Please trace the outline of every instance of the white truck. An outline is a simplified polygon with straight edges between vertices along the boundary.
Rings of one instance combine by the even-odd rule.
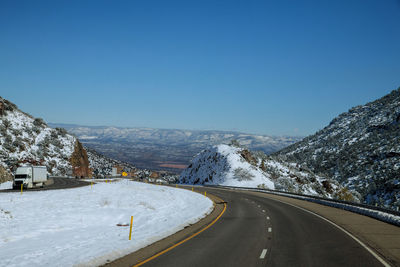
[[[48,178],[46,166],[26,166],[22,167],[18,167],[15,173],[15,174],[13,182],[13,189],[17,189],[21,188],[21,184],[22,184],[24,188],[43,187]]]

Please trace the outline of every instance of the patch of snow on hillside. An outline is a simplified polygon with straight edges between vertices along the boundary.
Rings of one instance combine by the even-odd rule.
[[[140,183],[125,180],[120,182],[95,184],[92,188],[88,186],[75,189],[40,191],[19,193],[1,193],[0,198],[0,257],[2,266],[55,266],[70,266],[74,265],[91,266],[97,266],[137,250],[178,231],[202,218],[212,210],[213,204],[209,199],[200,194],[186,190]],[[129,227],[121,227],[116,224],[129,224],[133,215],[133,227],[132,240],[128,241]]]
[[[215,184],[231,186],[252,187],[263,185],[268,188],[274,189],[274,184],[267,175],[258,168],[249,163],[239,154],[241,149],[239,148],[227,145],[218,145],[202,152],[192,161],[191,167],[186,169],[182,172],[180,180],[184,183],[195,184]]]

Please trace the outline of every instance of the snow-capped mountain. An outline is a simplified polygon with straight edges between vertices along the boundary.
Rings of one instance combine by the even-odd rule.
[[[364,105],[355,107],[335,118],[327,127],[303,140],[280,151],[273,155],[284,161],[292,162],[308,168],[318,174],[336,180],[342,185],[359,192],[366,203],[389,207],[400,207],[400,88],[377,100]]]
[[[315,175],[311,172],[305,169],[298,169],[295,164],[290,164],[276,160],[266,155],[262,152],[252,152],[244,148],[232,145],[224,145],[222,144],[203,151],[194,158],[188,168],[182,172],[179,181],[186,184],[213,184],[244,187],[253,187],[273,189],[284,191],[315,195],[348,200],[357,201],[357,198],[336,182]]]
[[[47,166],[48,172],[52,175],[64,175],[71,174],[73,167],[80,172],[83,176],[87,176],[90,169],[96,173],[104,173],[111,170],[110,165],[120,162],[111,160],[94,152],[87,153],[76,137],[70,134],[63,128],[50,128],[41,118],[35,118],[28,114],[18,109],[16,105],[7,100],[0,97],[0,165],[8,171],[13,171],[18,166],[24,164],[39,164]],[[88,166],[84,166],[80,162],[86,162]]]

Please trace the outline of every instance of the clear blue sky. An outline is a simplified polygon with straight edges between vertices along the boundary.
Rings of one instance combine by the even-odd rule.
[[[232,130],[273,135],[308,135],[324,127],[336,116],[352,107],[379,98],[400,86],[400,2],[396,0],[384,0],[248,1],[150,1],[2,1],[0,3],[0,95],[17,104],[22,110],[51,122],[73,123],[87,125],[110,125],[132,127]]]

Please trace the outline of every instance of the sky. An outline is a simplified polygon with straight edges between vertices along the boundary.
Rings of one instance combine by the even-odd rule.
[[[273,135],[306,136],[324,127],[336,116],[354,106],[363,104],[381,97],[400,87],[400,1],[396,0],[329,0],[301,1],[296,0],[256,1],[249,0],[195,1],[9,1],[1,0],[0,5],[0,96],[17,104],[20,109],[48,122],[69,123],[94,126],[99,125],[206,130],[232,130],[250,133]]]

